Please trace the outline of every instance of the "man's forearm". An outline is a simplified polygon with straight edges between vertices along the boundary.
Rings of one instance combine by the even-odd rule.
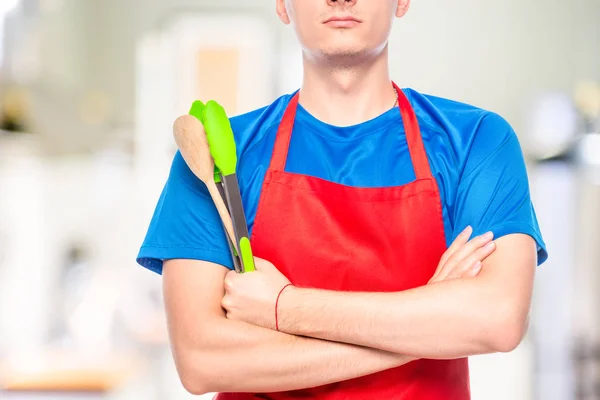
[[[464,279],[452,279],[401,292],[391,293],[354,293],[332,292],[290,287],[281,296],[279,304],[280,329],[288,333],[354,344],[422,358],[449,359],[485,353],[510,351],[520,344],[527,324],[537,257],[536,243],[527,235],[508,235],[497,240],[497,250],[486,259],[482,270],[476,277]]]
[[[423,358],[448,359],[505,350],[509,351],[514,344],[520,342],[520,321],[510,319],[511,304],[498,304],[497,299],[503,298],[475,279],[449,281],[397,293],[345,293],[293,288],[285,292],[280,301],[280,326],[283,331],[294,334],[360,345]],[[506,345],[499,339],[506,338]]]
[[[183,379],[196,381],[185,386],[199,387],[198,392],[272,392],[293,390],[314,387],[367,375],[405,364],[415,359],[383,351],[346,344],[329,342],[316,339],[299,337],[251,325],[241,322],[223,319],[209,324],[212,335],[200,334],[203,338],[190,348],[180,350],[185,356],[187,365],[193,365]]]

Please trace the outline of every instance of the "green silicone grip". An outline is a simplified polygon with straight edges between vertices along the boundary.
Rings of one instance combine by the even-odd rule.
[[[250,272],[255,271],[254,259],[251,248],[249,239],[247,237],[243,237],[240,241],[240,251],[243,264],[244,268],[244,272]]]
[[[202,101],[196,100],[198,101],[194,101],[190,109],[189,114],[195,117],[200,120],[204,126],[205,120],[205,115],[204,111],[206,106]],[[214,171],[214,180],[217,184],[221,182],[221,178],[219,169],[215,164]]]
[[[219,170],[217,166],[215,164],[214,171],[214,180],[216,183],[220,183],[221,181],[221,175]]]
[[[229,120],[223,107],[211,100],[206,105],[204,109],[204,125],[210,147],[210,151],[216,165],[224,176],[231,175],[236,172],[237,159],[236,148],[233,132]]]
[[[195,117],[201,121],[204,125],[204,111],[206,107],[204,103],[202,101],[196,100],[198,101],[194,101],[190,109],[189,114]]]

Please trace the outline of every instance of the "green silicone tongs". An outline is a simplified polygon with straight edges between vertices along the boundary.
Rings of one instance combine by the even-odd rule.
[[[240,193],[239,185],[236,173],[237,163],[236,146],[232,129],[224,108],[216,102],[211,100],[204,105],[200,100],[193,103],[189,114],[198,118],[204,126],[210,149],[215,165],[215,171],[214,178],[220,193],[224,199],[231,217],[237,246],[234,246],[230,241],[230,247],[235,269],[239,273],[255,271],[253,254],[251,249],[247,224]],[[235,248],[239,249],[239,255]]]

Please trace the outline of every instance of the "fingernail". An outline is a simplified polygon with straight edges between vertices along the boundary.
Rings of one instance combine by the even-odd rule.
[[[470,232],[472,228],[471,226],[468,226],[462,231],[461,235],[465,235],[469,233]]]
[[[473,271],[476,275],[481,269],[482,267],[482,265],[481,261],[476,261],[478,262],[474,265],[473,270]]]
[[[491,241],[493,242],[490,242],[484,246],[484,250],[487,251],[492,251],[495,247],[495,242]]]
[[[488,233],[484,234],[482,238],[485,240],[490,240],[492,239],[494,235],[493,236],[493,232],[486,232]]]

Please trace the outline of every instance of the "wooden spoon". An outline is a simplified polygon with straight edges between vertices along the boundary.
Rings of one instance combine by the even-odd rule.
[[[182,115],[174,121],[173,130],[173,134],[180,152],[191,171],[206,185],[219,214],[228,235],[239,254],[238,246],[235,239],[231,217],[214,181],[214,162],[212,157],[204,128],[199,120],[195,117],[191,115]]]

